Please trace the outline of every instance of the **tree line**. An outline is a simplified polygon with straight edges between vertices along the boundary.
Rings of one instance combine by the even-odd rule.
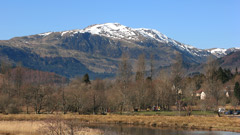
[[[148,108],[158,107],[161,110],[171,110],[186,111],[189,116],[195,105],[202,110],[211,110],[216,111],[220,105],[224,105],[230,103],[236,107],[239,103],[240,97],[239,74],[237,68],[235,73],[228,69],[223,69],[219,67],[215,60],[210,57],[204,68],[204,74],[199,74],[192,76],[186,76],[187,70],[183,68],[183,61],[180,53],[176,55],[176,60],[170,69],[163,69],[159,72],[155,71],[153,55],[148,62],[144,55],[140,55],[136,63],[135,72],[133,70],[133,66],[128,56],[124,53],[119,63],[119,69],[115,79],[101,79],[91,80],[87,73],[82,77],[73,78],[69,81],[65,78],[52,73],[31,70],[27,70],[20,66],[13,68],[9,65],[3,62],[1,63],[0,106],[0,112],[5,114],[12,113],[34,113],[38,114],[45,113],[63,113],[96,114],[110,112],[117,112],[122,113],[128,111],[146,110]],[[205,100],[200,100],[196,95],[196,91],[202,89],[207,95]],[[227,91],[230,96],[226,96]],[[233,93],[231,90],[234,88]]]

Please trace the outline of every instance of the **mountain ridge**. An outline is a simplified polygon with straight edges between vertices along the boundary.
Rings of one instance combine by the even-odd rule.
[[[122,54],[125,53],[129,54],[129,59],[133,66],[133,71],[136,72],[136,63],[137,59],[140,54],[145,54],[147,61],[150,60],[150,56],[153,56],[156,68],[161,67],[167,67],[176,61],[176,52],[181,54],[185,63],[189,65],[197,65],[205,62],[208,56],[222,57],[232,52],[239,50],[240,48],[207,50],[205,49],[199,49],[189,45],[184,44],[170,38],[156,30],[143,28],[132,28],[116,23],[108,23],[104,24],[91,25],[83,29],[79,29],[59,32],[49,32],[26,36],[13,38],[9,40],[0,40],[0,54],[5,60],[7,59],[13,63],[21,62],[21,58],[25,60],[23,63],[28,67],[33,67],[40,70],[41,66],[46,68],[43,70],[54,72],[69,77],[80,76],[85,73],[89,73],[93,76],[97,77],[112,76],[116,75],[118,68],[118,64],[121,59]],[[41,61],[38,68],[36,65],[39,60]],[[14,53],[19,54],[17,59]],[[149,64],[147,64],[147,70],[149,70]],[[51,65],[46,64],[51,62]],[[68,66],[62,66],[64,65],[70,65]]]

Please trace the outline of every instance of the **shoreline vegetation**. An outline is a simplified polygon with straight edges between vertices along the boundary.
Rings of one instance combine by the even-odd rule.
[[[31,130],[36,132],[36,129],[40,127],[41,123],[49,119],[54,118],[58,118],[64,120],[76,120],[80,123],[85,124],[121,124],[128,125],[141,126],[161,128],[168,128],[182,130],[180,129],[191,130],[206,130],[221,131],[240,132],[240,118],[232,117],[218,117],[217,115],[213,116],[168,116],[153,115],[149,116],[143,115],[118,115],[114,114],[106,115],[86,115],[68,114],[62,115],[64,114],[11,114],[7,115],[0,115],[0,135],[7,129],[17,127],[13,130],[19,131],[18,130],[32,134]],[[21,127],[26,124],[31,126],[25,126],[28,128],[23,128]],[[91,132],[96,132],[93,130],[88,133],[91,135]],[[14,133],[13,133],[13,135],[19,135]],[[101,132],[95,131],[99,133]]]
[[[234,74],[231,69],[222,69],[213,58],[209,58],[203,73],[198,73],[187,76],[188,72],[184,68],[181,54],[176,54],[176,61],[170,68],[160,70],[159,73],[154,73],[154,64],[153,59],[149,61],[151,73],[147,73],[145,54],[140,55],[136,63],[136,71],[133,72],[131,61],[127,54],[123,54],[119,64],[119,69],[118,74],[115,78],[91,80],[87,72],[83,77],[73,78],[69,80],[51,73],[26,69],[20,65],[13,67],[7,64],[1,63],[0,70],[0,122],[14,122],[7,127],[2,127],[3,130],[10,128],[9,131],[18,129],[23,125],[22,122],[26,122],[29,126],[22,128],[24,133],[26,128],[31,131],[33,125],[33,131],[35,126],[30,123],[34,122],[39,129],[42,126],[36,122],[42,122],[46,124],[46,131],[56,130],[60,132],[76,132],[77,135],[82,129],[82,124],[106,124],[127,125],[142,126],[160,128],[170,128],[180,130],[210,130],[240,132],[240,118],[227,116],[229,114],[239,114],[240,96],[240,74],[237,68]],[[97,135],[94,130],[88,132]],[[6,124],[1,124],[0,126],[6,126]],[[226,115],[221,115],[224,111]],[[11,126],[15,121],[15,126]],[[12,135],[17,135],[13,132]]]

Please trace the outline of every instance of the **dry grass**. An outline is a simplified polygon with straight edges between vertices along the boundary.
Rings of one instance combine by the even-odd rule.
[[[45,125],[43,121],[0,121],[0,135],[43,135],[46,133],[41,133],[42,129],[44,128],[43,125]],[[100,130],[88,128],[84,127],[86,128],[81,128],[81,130],[77,132],[77,135],[101,135],[103,132]]]
[[[20,121],[0,121],[0,134],[13,135],[38,135],[38,131],[42,122],[38,122],[24,121],[18,122]]]
[[[240,118],[232,117],[234,118],[226,117],[218,117],[212,116],[214,117],[198,116],[189,116],[191,117],[185,116],[139,116],[107,115],[82,115],[72,114],[68,114],[66,115],[59,115],[58,117],[62,118],[63,119],[76,119],[80,121],[81,122],[93,123],[116,124],[122,124],[141,125],[157,127],[179,128],[199,130],[212,130],[227,131],[240,132]],[[10,121],[17,120],[28,120],[33,121],[31,120],[38,121],[45,120],[52,117],[57,115],[39,115],[33,114],[29,115],[25,114],[20,114],[16,115],[0,115],[0,120]]]

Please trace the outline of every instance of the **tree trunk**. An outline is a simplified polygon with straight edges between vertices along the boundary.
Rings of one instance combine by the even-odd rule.
[[[27,106],[26,112],[27,110],[27,114],[29,114],[29,109],[27,104],[26,108]]]

